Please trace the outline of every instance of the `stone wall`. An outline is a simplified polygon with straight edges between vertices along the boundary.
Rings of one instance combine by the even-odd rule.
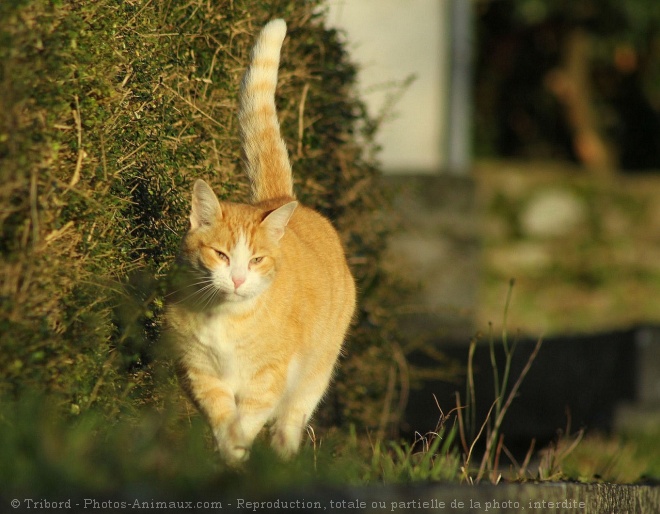
[[[660,321],[660,174],[595,177],[578,168],[547,163],[512,163],[499,161],[478,163],[471,178],[442,175],[396,176],[385,179],[394,196],[400,229],[391,240],[391,257],[404,275],[419,287],[418,294],[405,302],[408,312],[431,314],[424,323],[438,324],[437,329],[456,336],[469,338],[476,330],[486,331],[491,321],[498,328],[502,326],[504,305],[510,279],[515,279],[512,304],[508,314],[509,329],[522,331],[531,336],[612,330]]]
[[[634,325],[660,322],[660,174],[615,176],[607,178],[588,175],[584,170],[554,164],[493,162],[477,164],[474,175],[478,190],[477,199],[483,245],[483,257],[475,323],[483,328],[490,321],[501,326],[504,301],[509,279],[516,278],[508,326],[531,335],[602,331],[622,328]]]

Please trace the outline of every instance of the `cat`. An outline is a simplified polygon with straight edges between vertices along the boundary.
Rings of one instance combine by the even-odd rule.
[[[299,204],[294,195],[292,173],[285,142],[281,138],[275,103],[275,96],[281,47],[286,34],[286,23],[278,18],[266,24],[257,38],[241,86],[239,98],[239,122],[243,157],[252,195],[250,204],[220,202],[209,185],[201,179],[194,183],[188,232],[184,235],[177,261],[176,291],[167,307],[166,320],[177,354],[182,384],[210,424],[219,451],[230,463],[248,459],[251,445],[264,426],[271,421],[272,447],[285,459],[298,452],[304,430],[328,386],[356,306],[356,289],[338,233],[327,219],[315,211]]]

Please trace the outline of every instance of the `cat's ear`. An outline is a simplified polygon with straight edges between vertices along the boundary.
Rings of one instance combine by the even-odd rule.
[[[261,224],[268,232],[275,241],[279,241],[283,235],[286,227],[298,203],[297,201],[292,201],[266,214]]]
[[[205,181],[198,179],[194,184],[192,200],[192,207],[190,217],[191,229],[194,230],[205,225],[211,225],[221,211],[220,204],[215,194],[209,185]]]

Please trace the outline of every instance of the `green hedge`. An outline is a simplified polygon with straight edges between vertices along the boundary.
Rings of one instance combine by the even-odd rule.
[[[284,17],[290,32],[284,46],[277,101],[284,135],[290,151],[299,199],[333,219],[343,237],[361,293],[360,310],[333,392],[319,415],[326,423],[357,422],[370,427],[386,420],[385,390],[396,375],[392,357],[391,326],[383,308],[397,286],[380,263],[387,226],[377,214],[384,205],[373,164],[372,125],[353,89],[356,71],[335,31],[325,27],[320,2],[224,0],[152,2],[11,0],[0,3],[0,206],[0,312],[2,397],[19,398],[28,391],[46,394],[51,404],[74,414],[93,408],[108,416],[137,411],[143,405],[162,405],[172,380],[168,368],[161,379],[156,363],[168,360],[156,352],[163,301],[161,284],[186,228],[192,182],[199,177],[209,180],[223,199],[247,200],[247,183],[240,168],[236,121],[236,91],[256,32],[271,17]]]

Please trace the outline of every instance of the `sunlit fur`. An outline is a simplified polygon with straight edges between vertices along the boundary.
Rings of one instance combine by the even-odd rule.
[[[294,197],[288,155],[279,134],[274,99],[280,48],[287,28],[282,20],[274,20],[264,27],[254,47],[249,68],[242,83],[239,115],[246,169],[252,185],[253,205],[220,202],[208,184],[198,179],[193,190],[189,229],[183,240],[168,305],[167,324],[179,357],[182,383],[212,426],[218,449],[229,462],[246,458],[253,440],[268,422],[272,422],[272,445],[285,458],[298,450],[303,430],[327,388],[355,307],[355,288],[338,235],[330,223],[318,213],[297,203]]]

